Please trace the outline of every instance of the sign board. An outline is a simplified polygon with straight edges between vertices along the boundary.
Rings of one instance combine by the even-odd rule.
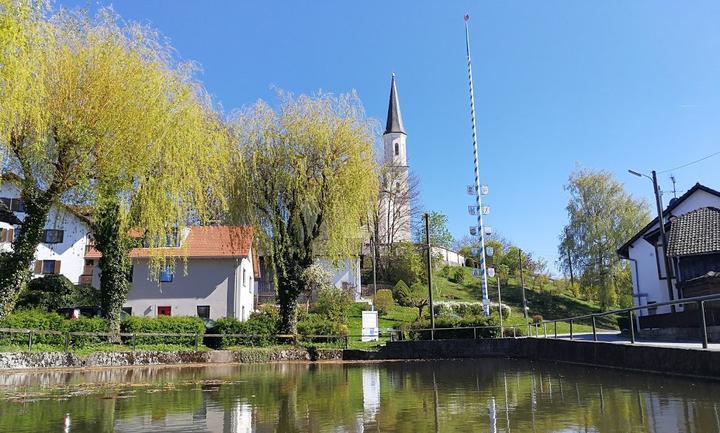
[[[475,236],[476,236],[478,232],[477,231],[477,227],[470,227],[469,231],[470,235]]]
[[[485,226],[484,229],[484,234],[489,236],[492,235],[492,228],[488,226]]]
[[[488,269],[487,267],[487,273],[489,277],[494,277],[495,275],[495,269],[493,267],[489,267]]]
[[[487,256],[492,257],[494,254],[494,248],[492,247],[486,247],[485,251]]]
[[[379,334],[378,323],[378,311],[362,311],[362,334],[361,341],[365,342],[370,341],[378,341]]]
[[[487,215],[490,214],[490,207],[488,206],[483,206],[482,209],[482,213],[483,215]]]
[[[489,189],[488,185],[481,185],[481,194],[483,195],[487,195],[489,193]]]
[[[480,249],[476,247],[472,247],[471,250],[471,254],[474,255],[478,255],[480,250]]]
[[[475,186],[472,185],[468,185],[467,188],[467,194],[470,195],[476,195],[476,190]]]
[[[471,205],[469,206],[468,207],[468,211],[470,215],[477,215],[477,206],[475,205]]]
[[[481,275],[481,269],[477,268],[473,268],[472,271],[472,275],[475,277],[480,277]]]

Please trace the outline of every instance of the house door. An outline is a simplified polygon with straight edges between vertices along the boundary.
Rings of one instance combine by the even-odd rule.
[[[171,316],[171,307],[169,306],[158,306],[157,309],[157,316]]]

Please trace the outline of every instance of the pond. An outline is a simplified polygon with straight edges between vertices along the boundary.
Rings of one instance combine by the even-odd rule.
[[[10,373],[0,374],[0,432],[243,432],[524,432],[720,432],[720,382],[554,364],[502,359],[474,360],[367,363],[299,363],[90,370],[66,372]]]

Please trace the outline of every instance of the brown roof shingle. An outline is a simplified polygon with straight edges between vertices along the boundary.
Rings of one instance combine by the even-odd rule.
[[[671,226],[668,236],[668,255],[674,257],[706,254],[720,252],[720,209],[712,207],[704,207],[689,212],[671,220]]]
[[[201,257],[206,258],[221,257],[250,257],[253,240],[253,230],[251,226],[192,226],[182,247],[170,248],[163,248],[162,254],[172,256]],[[150,257],[160,252],[156,249],[144,248],[135,248],[130,253],[130,257],[137,258]],[[92,247],[86,254],[86,258],[98,258],[101,254]]]

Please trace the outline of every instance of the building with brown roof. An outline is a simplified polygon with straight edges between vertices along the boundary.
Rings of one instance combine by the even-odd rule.
[[[124,306],[125,312],[138,316],[150,317],[162,315],[183,316],[198,316],[208,320],[223,317],[233,317],[243,320],[247,319],[255,307],[256,288],[259,277],[259,261],[253,245],[253,229],[248,226],[194,226],[186,229],[179,237],[177,245],[164,248],[134,248],[130,254],[133,264],[130,278],[132,287]],[[169,258],[175,263],[160,271],[158,282],[150,276],[149,260],[159,254]],[[92,280],[94,286],[99,287],[100,272],[96,264],[101,254],[96,250],[89,249],[85,259],[93,261]]]

